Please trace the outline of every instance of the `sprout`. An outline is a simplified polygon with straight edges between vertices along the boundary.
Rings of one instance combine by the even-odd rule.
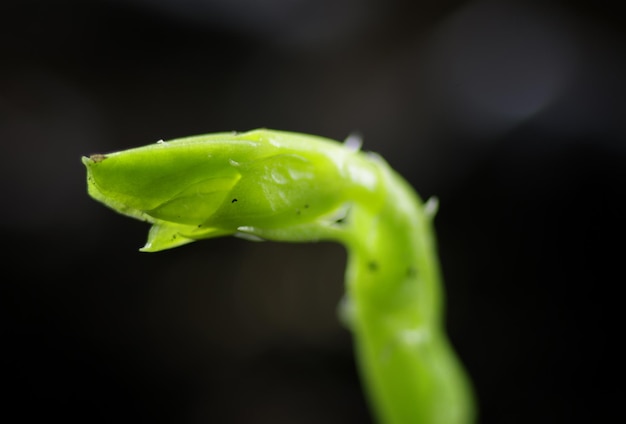
[[[437,207],[436,200],[423,203],[409,184],[378,155],[360,151],[360,140],[351,136],[346,144],[310,135],[263,129],[242,133],[221,133],[183,138],[109,154],[98,154],[82,158],[87,170],[88,192],[92,197],[118,212],[153,224],[143,251],[153,252],[172,248],[202,239],[231,235],[253,239],[294,242],[337,241],[347,247],[346,298],[341,307],[341,318],[352,330],[362,379],[374,413],[384,424],[469,424],[474,420],[474,401],[470,383],[445,334],[442,316],[443,293],[432,223]]]

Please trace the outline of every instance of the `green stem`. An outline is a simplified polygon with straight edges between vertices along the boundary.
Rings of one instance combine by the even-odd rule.
[[[385,166],[381,175],[386,189],[382,207],[372,208],[377,202],[362,201],[351,209],[350,224],[353,229],[347,242],[349,258],[346,278],[348,295],[353,303],[352,319],[357,358],[369,399],[381,423],[390,424],[424,423],[433,424],[470,424],[474,417],[472,393],[469,382],[446,337],[442,317],[443,294],[432,224],[432,213],[428,213],[412,189],[389,168]]]

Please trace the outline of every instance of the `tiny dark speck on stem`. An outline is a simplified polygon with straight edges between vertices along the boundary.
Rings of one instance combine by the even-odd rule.
[[[233,198],[231,201],[231,203],[234,203],[238,201],[238,199],[237,198]]]

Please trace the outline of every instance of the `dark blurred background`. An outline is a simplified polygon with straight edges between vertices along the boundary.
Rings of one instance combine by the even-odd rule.
[[[114,151],[188,135],[263,127],[311,133],[341,140],[354,131],[364,135],[364,148],[382,154],[424,197],[439,196],[441,209],[435,221],[448,300],[447,321],[449,335],[474,381],[480,403],[480,423],[538,423],[617,422],[624,419],[623,349],[617,343],[622,338],[623,232],[626,141],[626,66],[624,18],[610,1],[220,0],[13,0],[0,4],[0,235],[3,245],[0,302],[3,422],[128,423],[372,423],[354,364],[350,334],[338,324],[336,308],[343,292],[345,252],[340,245],[256,243],[230,238],[204,241],[159,254],[140,253],[149,225],[117,214],[87,197],[82,155]]]

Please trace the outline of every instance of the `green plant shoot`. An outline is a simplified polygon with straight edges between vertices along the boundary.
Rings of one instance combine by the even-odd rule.
[[[341,143],[316,136],[264,129],[241,133],[220,133],[183,138],[109,154],[98,154],[81,158],[87,169],[88,192],[92,197],[118,212],[153,224],[142,251],[155,252],[180,246],[197,240],[232,235],[261,240],[297,242],[336,241],[347,248],[346,293],[341,315],[353,334],[356,357],[367,399],[378,422],[385,424],[468,424],[474,421],[474,400],[470,382],[446,335],[443,317],[443,291],[432,223],[436,207],[433,201],[423,203],[411,186],[378,155],[361,151],[356,142]]]

